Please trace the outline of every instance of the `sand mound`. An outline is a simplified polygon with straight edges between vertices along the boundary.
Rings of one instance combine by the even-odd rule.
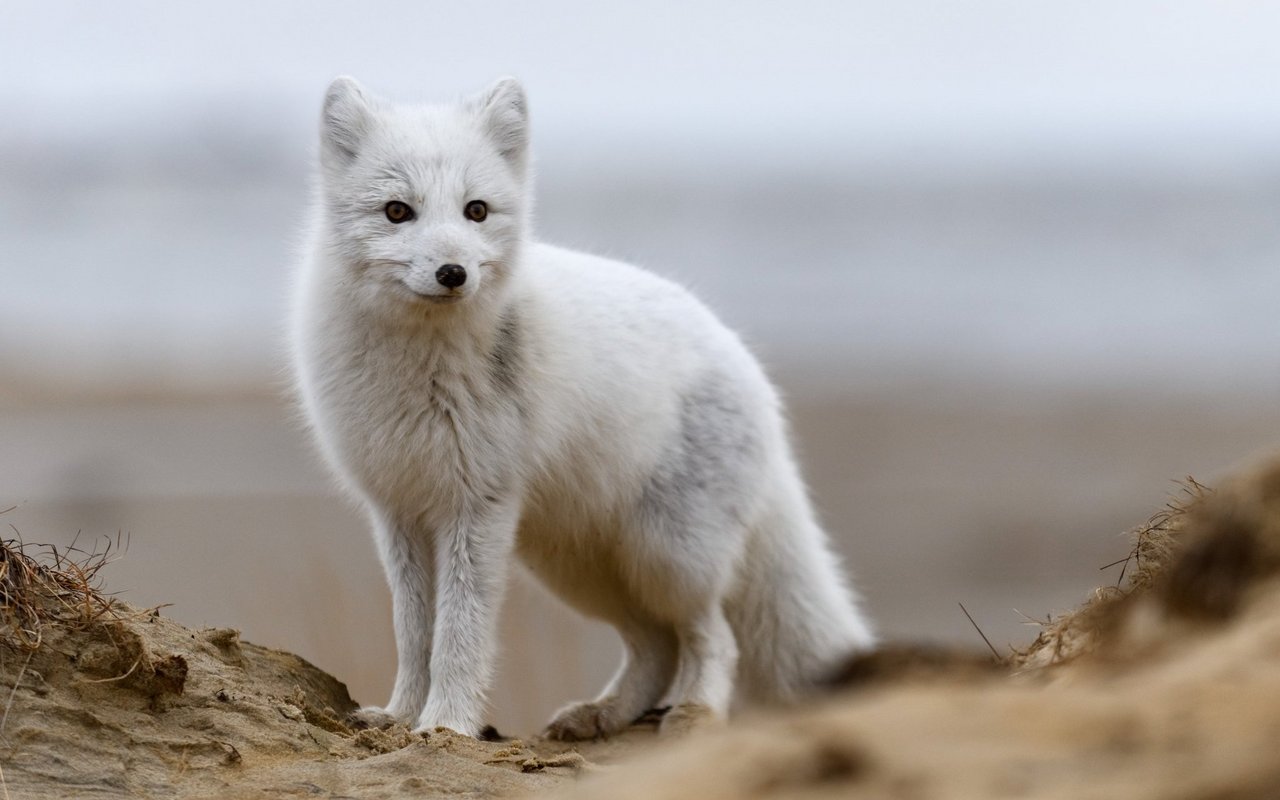
[[[244,797],[277,796],[430,797],[463,794],[511,794],[550,787],[609,759],[614,749],[634,749],[653,736],[651,725],[612,742],[579,747],[592,762],[564,744],[539,741],[480,742],[443,730],[422,736],[398,726],[384,730],[353,730],[343,720],[356,706],[342,683],[298,657],[241,641],[235,629],[189,629],[150,611],[107,599],[96,588],[96,573],[108,559],[102,554],[77,558],[47,550],[37,559],[8,541],[0,550],[0,619],[5,646],[0,647],[0,771],[0,797],[29,798],[101,797]]]
[[[1280,461],[1237,479],[1214,493],[1190,482],[1187,494],[1136,532],[1126,588],[1104,588],[1078,611],[1048,623],[1033,645],[1009,659],[1008,671],[993,674],[966,657],[953,664],[935,654],[915,661],[886,686],[878,655],[846,670],[861,687],[802,711],[744,722],[719,734],[703,736],[676,751],[658,753],[571,788],[561,797],[660,798],[870,797],[939,798],[1280,798],[1280,532]]]
[[[4,789],[13,797],[238,797],[242,796],[421,797],[559,793],[566,798],[713,798],[824,797],[985,798],[999,797],[1268,798],[1280,794],[1280,468],[1277,461],[1211,492],[1197,484],[1137,531],[1122,585],[1102,589],[1077,611],[1046,623],[1035,642],[996,665],[987,655],[897,646],[847,664],[832,695],[803,709],[748,718],[665,746],[643,725],[614,740],[571,747],[542,740],[479,742],[444,731],[416,736],[406,729],[354,730],[344,721],[355,705],[342,684],[295,656],[245,643],[232,629],[193,630],[102,596],[94,582],[105,558],[35,560],[8,545],[0,553],[0,704],[0,759]]]

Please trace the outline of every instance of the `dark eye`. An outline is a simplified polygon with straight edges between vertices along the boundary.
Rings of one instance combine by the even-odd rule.
[[[405,203],[398,201],[392,201],[386,205],[384,211],[387,218],[390,222],[398,224],[412,220],[415,215],[413,209]]]
[[[473,200],[466,204],[464,211],[465,216],[470,220],[476,222],[482,222],[487,218],[488,212],[487,204],[483,201],[479,200]]]

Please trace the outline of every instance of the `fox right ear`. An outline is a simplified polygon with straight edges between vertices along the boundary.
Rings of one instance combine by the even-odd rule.
[[[340,76],[333,81],[326,92],[321,123],[322,162],[328,166],[337,167],[348,165],[357,155],[370,130],[372,123],[372,102],[358,82],[348,76]]]
[[[485,129],[496,145],[500,154],[520,171],[524,171],[528,146],[528,105],[522,85],[514,78],[506,77],[499,80],[480,96],[472,100],[472,106],[478,114]]]

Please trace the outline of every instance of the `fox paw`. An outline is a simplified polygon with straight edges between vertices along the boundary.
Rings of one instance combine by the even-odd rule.
[[[350,713],[346,719],[346,724],[354,730],[375,729],[386,729],[402,721],[382,708],[373,706],[364,706]]]
[[[570,705],[560,710],[546,728],[545,734],[548,738],[568,741],[579,740],[592,740],[606,737],[628,727],[631,720],[620,717],[614,705],[607,701],[588,701]]]

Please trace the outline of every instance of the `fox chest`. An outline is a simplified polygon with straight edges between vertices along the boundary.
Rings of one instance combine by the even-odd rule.
[[[504,492],[514,480],[523,432],[517,399],[501,391],[486,371],[415,364],[381,365],[366,363],[328,380],[319,395],[319,412],[329,436],[330,448],[351,480],[369,497],[383,504],[428,507],[457,505],[472,497],[492,496]]]

